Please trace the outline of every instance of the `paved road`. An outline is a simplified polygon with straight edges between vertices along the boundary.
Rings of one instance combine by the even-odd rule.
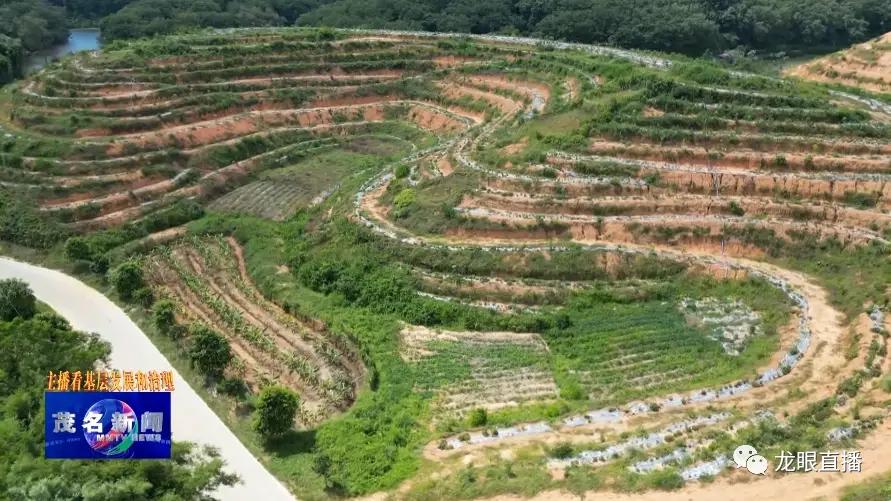
[[[78,330],[98,333],[112,345],[111,366],[124,370],[169,370],[174,372],[176,388],[172,395],[172,431],[174,439],[212,445],[218,448],[226,461],[228,470],[237,473],[243,482],[235,487],[222,489],[217,495],[223,501],[261,500],[266,501],[294,501],[295,499],[279,481],[267,471],[196,393],[186,383],[134,322],[115,304],[97,291],[74,278],[59,272],[0,257],[0,279],[21,278],[29,284],[38,298],[48,304],[71,323],[72,327]]]

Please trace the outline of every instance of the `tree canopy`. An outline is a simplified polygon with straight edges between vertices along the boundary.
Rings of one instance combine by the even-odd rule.
[[[28,51],[35,51],[56,44],[65,42],[68,37],[68,27],[65,9],[51,4],[44,0],[0,0],[0,33],[19,40],[24,49]]]
[[[109,345],[96,335],[70,330],[66,323],[52,314],[41,313],[29,320],[18,318],[0,323],[0,440],[4,445],[0,450],[0,490],[10,501],[43,501],[61,499],[75,501],[125,499],[139,501],[162,499],[169,501],[204,501],[213,499],[212,493],[218,486],[234,484],[236,477],[222,471],[223,461],[213,449],[202,449],[187,443],[174,443],[172,461],[50,461],[43,459],[44,425],[43,392],[48,372],[64,368],[70,371],[94,370],[98,361],[105,363],[110,352]]]
[[[67,0],[0,0],[0,34],[13,38],[26,53],[66,41],[69,25],[101,25],[103,41],[140,38],[203,27],[224,28],[303,25],[526,35],[587,43],[609,44],[629,48],[656,50],[697,56],[739,47],[768,52],[789,51],[807,53],[830,52],[891,31],[891,0],[446,0]],[[0,84],[16,76],[14,59],[7,55],[9,43],[0,38]]]
[[[103,40],[127,39],[172,33],[182,29],[200,27],[230,28],[235,27],[281,26],[293,24],[298,17],[321,4],[325,0],[236,0],[232,1],[216,0],[138,0],[104,19],[101,24]]]
[[[891,0],[509,0],[456,1],[424,0],[340,0],[309,12],[298,20],[299,24],[480,33],[498,32],[531,35],[588,43],[606,43],[626,47],[701,55],[707,50],[716,51],[743,45],[750,49],[771,51],[786,50],[818,51],[836,49],[891,30]]]

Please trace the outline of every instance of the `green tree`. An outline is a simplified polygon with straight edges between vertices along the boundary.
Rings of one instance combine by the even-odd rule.
[[[471,411],[468,421],[470,425],[474,427],[483,426],[487,424],[488,420],[488,415],[486,409],[482,408],[476,408]]]
[[[175,311],[175,307],[173,302],[164,298],[154,303],[152,310],[152,319],[153,323],[160,333],[164,333],[169,335],[170,331],[176,324]]]
[[[189,327],[189,333],[191,341],[191,346],[189,350],[189,357],[192,364],[205,375],[214,379],[221,379],[226,368],[232,360],[233,355],[229,341],[219,333],[202,324],[194,324]]]
[[[89,246],[88,241],[85,237],[76,236],[68,239],[65,243],[65,253],[67,258],[71,260],[91,260],[92,252]]]
[[[0,438],[4,446],[0,450],[0,492],[5,501],[41,501],[45,500],[96,501],[115,499],[156,499],[170,501],[212,501],[217,487],[235,484],[237,477],[223,471],[224,462],[218,453],[186,443],[174,442],[171,460],[154,460],[122,462],[56,461],[43,459],[44,425],[42,402],[47,373],[61,369],[83,372],[94,369],[99,362],[107,365],[111,347],[96,335],[58,327],[52,322],[42,321],[41,314],[31,320],[17,319],[11,322],[0,322]]]
[[[554,458],[561,459],[567,459],[571,457],[574,453],[574,449],[571,443],[567,442],[560,442],[553,447],[550,451],[550,456]]]
[[[17,318],[30,319],[37,313],[36,299],[27,283],[19,279],[7,279],[5,280],[0,280],[0,319],[7,321]]]
[[[254,430],[266,439],[280,436],[292,429],[294,420],[299,409],[300,401],[298,395],[288,388],[279,385],[275,385],[263,389],[258,400],[254,424]]]
[[[110,280],[121,298],[127,301],[132,300],[135,292],[145,286],[142,274],[142,269],[139,263],[133,259],[122,264],[110,272]]]
[[[34,320],[46,322],[54,328],[61,331],[68,331],[72,329],[68,320],[54,312],[41,312],[34,315]]]

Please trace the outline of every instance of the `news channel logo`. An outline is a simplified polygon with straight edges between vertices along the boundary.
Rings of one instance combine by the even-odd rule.
[[[170,392],[45,392],[45,458],[50,459],[169,459],[171,455],[171,439]]]

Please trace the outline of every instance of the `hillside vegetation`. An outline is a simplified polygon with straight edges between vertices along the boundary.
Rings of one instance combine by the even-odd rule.
[[[15,280],[1,280],[0,290],[4,303],[0,325],[0,373],[4,376],[0,388],[0,435],[5,445],[0,454],[0,491],[5,499],[20,501],[55,499],[84,501],[109,492],[137,500],[164,499],[175,501],[206,499],[221,485],[233,485],[238,477],[222,472],[223,461],[218,453],[187,443],[173,443],[172,461],[147,460],[118,463],[89,461],[56,461],[43,459],[44,401],[43,391],[48,373],[64,368],[73,372],[94,370],[97,363],[107,363],[111,347],[95,335],[72,330],[65,319],[48,310],[36,313],[35,298],[25,284]]]
[[[891,437],[884,421],[889,384],[885,311],[891,282],[889,125],[882,95],[840,93],[821,85],[727,71],[714,64],[606,48],[487,35],[452,37],[417,32],[254,29],[211,31],[112,44],[99,54],[75,54],[0,93],[0,182],[4,183],[0,238],[36,249],[78,272],[104,278],[169,358],[249,448],[304,501],[390,492],[395,500],[446,500],[534,494],[549,489],[634,492],[646,500],[653,490],[686,490],[720,500],[728,482],[749,480],[757,497],[768,499],[775,478],[756,479],[727,466],[735,445],[746,442],[771,459],[781,450],[863,450],[865,475],[891,470],[881,445]],[[786,479],[804,499],[841,494],[846,478],[803,474]],[[851,496],[876,490],[871,483]]]
[[[108,0],[4,0],[0,4],[0,33],[18,39],[26,51],[34,51],[65,40],[68,27],[101,25],[104,42],[180,32],[184,29],[303,25],[458,32],[480,34],[491,33],[532,35],[575,42],[609,44],[629,48],[657,50],[699,56],[707,52],[714,54],[741,46],[747,51],[825,53],[891,31],[891,5],[888,0],[794,0],[638,0],[621,2],[614,0],[558,0],[547,2],[508,0],[458,1],[350,0]]]
[[[891,93],[891,32],[863,44],[856,45],[837,53],[810,61],[795,67],[786,69],[785,74],[809,80],[862,88],[870,91],[888,94]]]

